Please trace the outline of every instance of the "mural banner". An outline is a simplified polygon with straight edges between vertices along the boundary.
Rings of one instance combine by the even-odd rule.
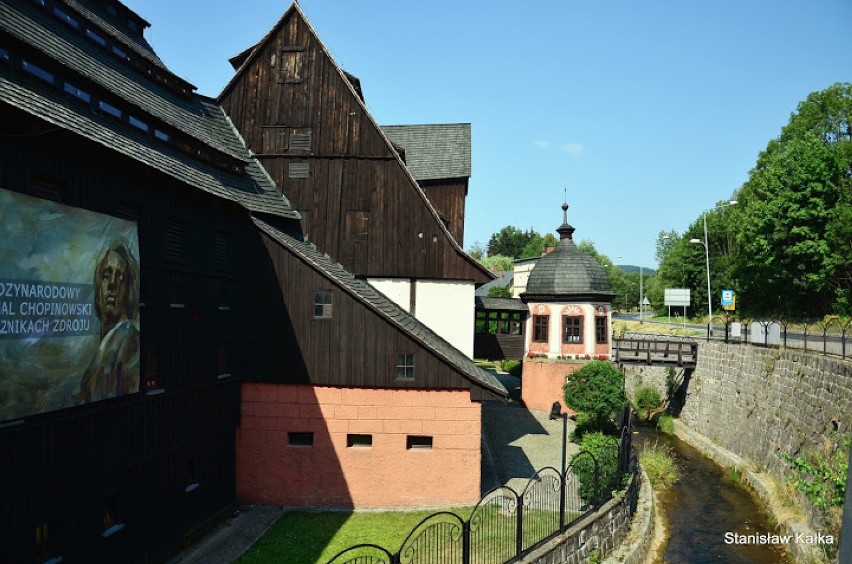
[[[3,218],[0,222],[0,421],[14,419],[139,391],[139,259],[137,225],[133,222],[0,189],[0,208]]]

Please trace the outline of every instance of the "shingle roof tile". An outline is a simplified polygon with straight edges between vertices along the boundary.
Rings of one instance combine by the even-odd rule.
[[[405,150],[406,164],[414,177],[418,180],[471,177],[471,124],[466,123],[455,124],[391,125],[381,126],[382,131],[389,140]]]

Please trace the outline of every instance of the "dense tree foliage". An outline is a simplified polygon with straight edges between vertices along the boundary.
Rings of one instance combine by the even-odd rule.
[[[487,246],[487,256],[501,255],[515,258],[520,258],[526,245],[530,242],[531,235],[514,226],[510,225],[502,228],[499,232],[492,234]]]
[[[512,292],[510,289],[504,286],[493,286],[488,289],[488,297],[497,298],[513,298]]]
[[[738,201],[737,206],[713,208],[706,212],[712,291],[711,301],[715,310],[719,305],[720,290],[733,287],[738,293],[738,311],[749,315],[795,317],[818,317],[831,313],[852,314],[852,84],[836,84],[823,91],[813,93],[801,103],[777,139],[772,139],[760,155],[746,182],[732,197]],[[669,231],[670,239],[658,248],[659,272],[651,293],[655,306],[662,305],[663,288],[691,288],[693,309],[698,312],[706,311],[707,291],[704,247],[688,242],[694,238],[704,241],[704,216],[699,216],[682,235]]]
[[[591,418],[597,431],[604,432],[607,428],[613,413],[625,406],[628,400],[624,390],[624,376],[610,361],[592,361],[587,363],[580,369],[567,375],[566,382],[563,387],[565,404],[573,410],[585,414]]]

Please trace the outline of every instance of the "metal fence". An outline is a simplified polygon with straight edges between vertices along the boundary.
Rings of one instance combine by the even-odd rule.
[[[723,325],[724,331],[721,336],[727,343],[744,343],[761,346],[788,349],[801,349],[806,351],[839,356],[845,358],[851,354],[849,338],[852,327],[852,318],[841,318],[834,316],[813,320],[799,320],[734,318],[735,317],[715,317],[713,321]]]
[[[611,499],[613,492],[621,489],[628,472],[632,449],[629,406],[619,417],[621,436],[616,452],[605,454],[610,464],[583,450],[576,454],[563,472],[549,466],[535,472],[520,493],[506,485],[494,488],[483,496],[466,519],[453,512],[439,511],[427,517],[414,527],[395,553],[374,544],[362,544],[351,547],[334,556],[328,564],[501,564],[517,558],[564,531]]]

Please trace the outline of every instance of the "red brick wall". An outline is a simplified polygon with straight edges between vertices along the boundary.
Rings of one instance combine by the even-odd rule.
[[[401,507],[432,506],[476,503],[480,493],[480,459],[481,405],[471,401],[468,390],[421,390],[326,387],[303,385],[244,383],[242,387],[242,417],[237,436],[237,496],[239,502],[279,506],[354,507]],[[288,432],[313,432],[313,446],[288,446]],[[432,436],[432,449],[406,449],[407,435]],[[347,434],[372,434],[372,447],[347,447]]]
[[[522,400],[528,409],[550,411],[553,402],[557,401],[561,403],[563,412],[575,413],[564,404],[564,394],[562,388],[565,382],[566,375],[582,368],[584,362],[540,362],[524,359],[523,368],[523,376],[521,380],[521,394]]]

